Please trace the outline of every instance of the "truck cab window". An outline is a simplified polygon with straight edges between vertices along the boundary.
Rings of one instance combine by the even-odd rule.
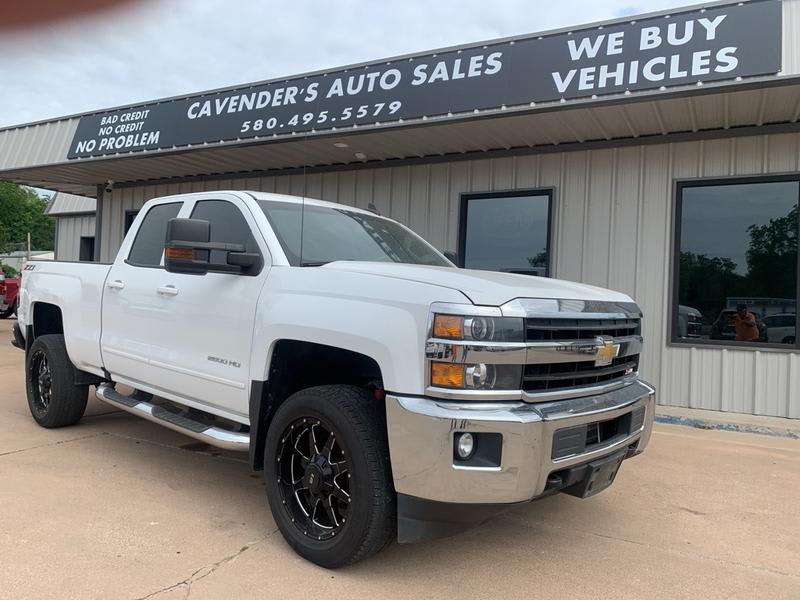
[[[210,242],[240,243],[245,246],[246,252],[255,253],[260,253],[258,246],[252,234],[250,227],[239,209],[231,202],[219,200],[204,200],[197,203],[192,212],[191,218],[206,220],[210,222]],[[216,264],[225,263],[227,259],[226,253],[222,251],[213,251],[209,261]]]
[[[160,266],[165,243],[167,222],[172,218],[176,218],[183,204],[179,202],[154,206],[148,211],[137,233],[128,256],[128,262],[134,266],[155,267]]]

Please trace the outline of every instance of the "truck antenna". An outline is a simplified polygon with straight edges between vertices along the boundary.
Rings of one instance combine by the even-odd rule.
[[[305,199],[307,192],[307,147],[308,133],[307,131],[303,138],[302,144],[303,146],[303,164],[302,179],[303,183],[302,187],[301,208],[300,246],[299,266],[302,268],[304,266],[303,259],[304,233],[304,219]]]

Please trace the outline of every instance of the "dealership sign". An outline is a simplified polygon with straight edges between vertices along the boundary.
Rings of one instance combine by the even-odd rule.
[[[756,0],[744,3],[690,11],[588,29],[511,40],[378,62],[344,69],[103,112],[81,117],[68,153],[69,159],[237,140],[280,137],[314,131],[348,130],[355,127],[402,123],[409,120],[540,103],[777,73],[781,68],[782,9],[780,0]]]

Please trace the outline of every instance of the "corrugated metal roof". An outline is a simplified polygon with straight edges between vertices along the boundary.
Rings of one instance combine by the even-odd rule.
[[[52,216],[75,214],[96,212],[96,199],[94,198],[61,192],[57,192],[51,199],[45,212]]]

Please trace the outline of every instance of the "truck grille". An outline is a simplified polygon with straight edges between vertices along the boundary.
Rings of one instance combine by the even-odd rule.
[[[531,364],[525,366],[523,374],[523,389],[527,392],[538,393],[612,383],[638,371],[639,363],[639,354],[617,356],[610,365],[596,366],[593,360]],[[571,319],[527,318],[526,323],[526,341],[531,342],[561,342],[568,343],[584,340],[593,340],[599,337],[624,338],[640,335],[641,327],[640,318],[604,319]]]
[[[593,339],[599,336],[621,337],[635,335],[640,335],[640,319],[563,319],[529,318],[526,322],[526,338],[527,342],[544,341],[571,341],[585,339]]]
[[[523,379],[523,390],[530,392],[540,392],[609,383],[638,371],[639,355],[615,358],[610,366],[597,367],[590,361],[543,364],[530,364],[525,367]]]

